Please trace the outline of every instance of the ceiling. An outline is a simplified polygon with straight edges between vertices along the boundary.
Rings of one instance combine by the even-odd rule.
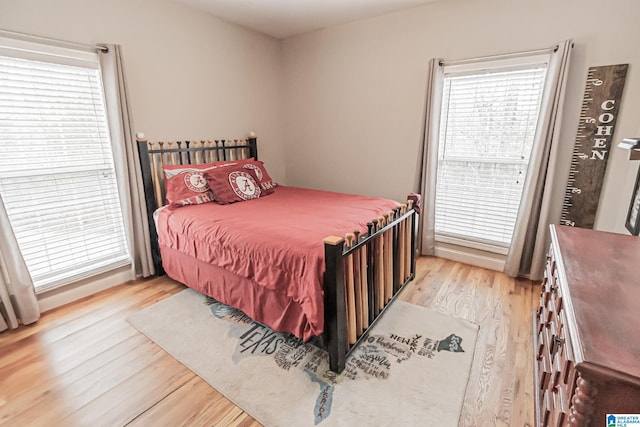
[[[417,6],[438,0],[173,0],[268,35],[281,39],[335,25],[341,24],[390,12]]]

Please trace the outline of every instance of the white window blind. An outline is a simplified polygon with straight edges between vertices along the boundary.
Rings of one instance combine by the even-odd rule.
[[[457,73],[445,73],[440,126],[437,182],[436,186],[435,225],[436,236],[443,240],[447,237],[485,244],[496,249],[508,247],[512,237],[537,124],[546,70],[546,62],[514,68],[479,69]]]
[[[0,50],[0,192],[17,240],[37,290],[40,291],[128,263],[129,257],[116,181],[97,57],[92,61],[86,61],[86,56],[80,61],[53,56],[53,62],[33,60],[33,51],[15,50],[16,55],[4,55],[12,49]]]

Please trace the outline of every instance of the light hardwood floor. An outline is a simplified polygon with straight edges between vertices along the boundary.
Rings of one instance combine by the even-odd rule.
[[[35,325],[0,334],[0,425],[15,426],[215,426],[253,426],[259,424],[202,380],[125,322],[128,315],[180,291],[183,286],[164,277],[119,286],[47,313]],[[538,296],[538,288],[529,281],[512,279],[500,273],[437,258],[422,257],[417,261],[417,278],[402,291],[401,299],[480,324],[479,337],[460,422],[460,426],[533,426],[531,311]]]

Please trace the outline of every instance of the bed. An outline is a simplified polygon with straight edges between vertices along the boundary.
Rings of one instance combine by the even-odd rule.
[[[164,274],[196,290],[244,312],[253,319],[281,332],[288,332],[305,341],[313,340],[328,350],[331,370],[339,373],[344,369],[347,356],[381,315],[405,284],[415,277],[415,238],[416,210],[411,199],[405,205],[386,199],[275,185],[258,159],[257,138],[165,142],[150,143],[139,133],[137,140],[146,199],[154,264],[157,274]],[[185,205],[167,198],[178,173],[182,182],[189,182],[185,171],[201,170],[213,190],[217,184],[212,176],[218,174],[231,184],[236,173],[251,168],[252,183],[260,196],[242,197],[241,202],[225,204],[223,192],[204,193]]]

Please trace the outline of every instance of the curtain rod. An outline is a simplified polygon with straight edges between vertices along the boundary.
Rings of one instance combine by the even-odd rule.
[[[461,65],[470,62],[475,62],[483,60],[506,59],[522,56],[534,55],[539,54],[555,52],[559,49],[559,45],[554,45],[554,46],[547,48],[525,51],[503,54],[472,58],[456,60],[440,60],[439,63],[440,66],[447,65]]]
[[[79,49],[93,51],[99,50],[106,53],[109,51],[108,46],[87,44],[58,39],[30,34],[7,30],[0,29],[0,36],[6,36],[20,39],[24,41],[29,41],[44,42],[57,45],[59,47],[65,47],[78,50]]]

